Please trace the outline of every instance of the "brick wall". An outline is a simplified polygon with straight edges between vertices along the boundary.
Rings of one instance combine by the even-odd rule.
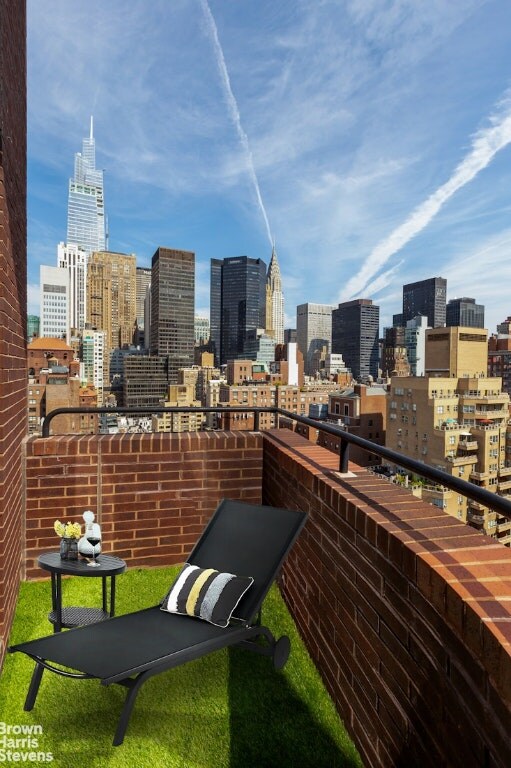
[[[26,431],[26,235],[26,122],[25,3],[21,0],[0,0],[0,455],[0,667],[2,662],[14,610],[20,575],[22,528],[22,457],[21,444]]]
[[[127,560],[130,567],[166,565],[183,562],[221,498],[236,498],[255,503],[261,500],[262,474],[262,438],[260,434],[205,432],[176,434],[164,433],[102,436],[32,438],[27,442],[26,471],[26,578],[40,578],[43,574],[36,564],[39,552],[57,548],[58,540],[53,532],[54,519],[80,521],[84,509],[93,509],[102,525],[104,552],[110,551]]]
[[[501,766],[511,764],[511,551],[397,487],[350,464],[354,476],[341,478],[335,473],[337,458],[289,430],[276,430],[264,436],[263,502],[307,510],[311,516],[288,560],[282,580],[283,593],[340,714],[360,750],[365,764],[373,766]]]

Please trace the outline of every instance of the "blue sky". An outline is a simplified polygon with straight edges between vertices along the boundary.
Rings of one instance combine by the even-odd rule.
[[[137,254],[137,264],[147,266],[158,245],[196,251],[196,312],[201,315],[209,310],[209,259],[244,254],[269,260],[274,237],[282,272],[287,326],[295,326],[296,305],[307,301],[333,304],[352,298],[371,298],[381,306],[382,328],[401,307],[402,284],[438,275],[448,279],[448,298],[470,296],[486,306],[486,324],[491,333],[511,312],[511,3],[499,0],[185,0],[28,0],[29,258],[29,311],[38,314],[39,264],[56,265],[56,245],[66,234],[67,188],[74,158],[94,114],[97,166],[105,169],[105,206],[109,219],[110,249]]]

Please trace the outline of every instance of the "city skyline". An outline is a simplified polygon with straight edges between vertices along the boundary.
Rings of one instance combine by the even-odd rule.
[[[137,254],[137,266],[147,266],[158,245],[197,252],[197,314],[208,313],[210,259],[244,255],[269,261],[273,237],[277,243],[286,307],[286,326],[294,326],[296,305],[311,302],[333,304],[352,298],[370,298],[381,307],[382,328],[400,310],[402,285],[436,275],[447,278],[447,299],[470,295],[486,307],[486,326],[491,333],[511,312],[506,286],[509,275],[511,103],[507,70],[510,8],[504,1],[466,3],[463,8],[400,3],[294,4],[246,3],[242,8],[206,0],[174,4],[133,2],[128,11],[119,3],[51,2],[28,0],[29,149],[29,311],[34,311],[40,264],[56,265],[57,244],[65,238],[66,195],[72,160],[93,115],[98,168],[105,169],[105,208],[109,213],[110,249]],[[81,29],[80,39],[68,46],[74,29]]]

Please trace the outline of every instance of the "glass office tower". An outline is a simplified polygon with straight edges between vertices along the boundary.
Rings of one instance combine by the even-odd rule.
[[[95,142],[93,134],[93,120],[91,116],[90,137],[83,139],[82,152],[75,154],[74,176],[69,182],[67,234],[67,243],[74,243],[89,252],[106,250],[105,214],[104,209],[103,178],[103,171],[95,168]]]
[[[262,259],[241,256],[224,258],[223,260],[211,259],[211,336],[215,357],[215,365],[221,365],[230,360],[244,358],[247,333],[260,329],[264,330],[266,321],[266,264]]]
[[[152,258],[150,350],[153,356],[166,357],[168,361],[168,383],[177,385],[179,368],[193,366],[194,356],[195,273],[195,253],[192,252],[159,247]]]
[[[345,364],[351,369],[352,374],[356,381],[361,382],[370,376],[374,379],[378,378],[379,338],[379,306],[373,304],[371,299],[357,299],[342,303],[332,313],[332,351],[343,355]]]

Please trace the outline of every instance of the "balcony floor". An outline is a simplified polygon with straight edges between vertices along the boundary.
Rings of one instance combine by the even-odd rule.
[[[6,725],[30,724],[42,726],[42,733],[35,735],[38,741],[37,751],[52,752],[54,765],[121,766],[200,768],[264,766],[329,766],[362,766],[361,761],[339,718],[276,587],[264,602],[263,621],[277,636],[284,633],[290,636],[292,648],[290,659],[283,671],[275,672],[269,659],[236,649],[225,650],[154,677],[143,686],[137,700],[123,745],[114,749],[111,743],[125,693],[119,686],[103,687],[96,681],[70,680],[45,672],[33,712],[23,712],[23,705],[34,663],[22,654],[7,654],[0,680],[0,714]],[[49,581],[22,583],[9,643],[32,639],[52,632],[47,617],[51,602]],[[156,604],[165,593],[176,572],[175,567],[147,570],[133,569],[117,579],[117,614]],[[100,605],[101,580],[72,578],[63,582],[63,605]]]

